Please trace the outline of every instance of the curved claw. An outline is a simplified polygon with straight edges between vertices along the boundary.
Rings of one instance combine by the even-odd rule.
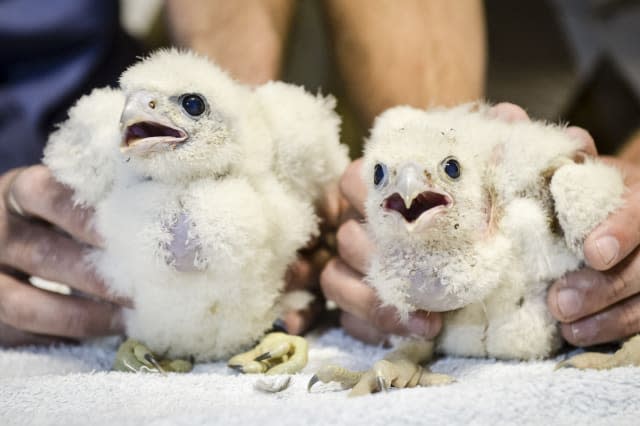
[[[308,346],[306,341],[303,337],[288,335],[283,333],[275,332],[266,335],[257,346],[246,352],[237,355],[228,360],[228,366],[244,373],[288,374],[292,374],[301,370],[307,364]]]
[[[309,381],[307,385],[307,391],[310,392],[312,387],[318,382],[320,381],[320,380],[316,374],[314,374]]]
[[[385,381],[384,377],[379,375],[380,376],[376,376],[376,383],[379,391],[388,392],[388,388]]]
[[[160,373],[165,374],[166,374],[166,371],[162,367],[155,357],[149,352],[144,355],[144,359],[155,367]]]
[[[453,379],[446,375],[432,372],[421,365],[433,358],[433,342],[421,340],[411,340],[393,352],[389,353],[384,359],[376,362],[372,368],[365,372],[354,372],[338,366],[330,365],[323,366],[311,379],[308,385],[308,391],[318,380],[327,383],[333,381],[341,383],[344,388],[351,388],[350,396],[357,396],[369,394],[376,391],[387,392],[390,387],[401,388],[441,385],[452,383]]]
[[[194,363],[184,360],[178,359],[174,360],[168,359],[158,359],[157,355],[140,342],[132,339],[129,339],[121,344],[116,355],[113,368],[118,371],[129,372],[139,372],[160,373],[164,374],[168,372],[189,372],[192,368]]]
[[[272,357],[270,353],[271,352],[265,352],[254,359],[254,361],[260,362],[271,358]]]

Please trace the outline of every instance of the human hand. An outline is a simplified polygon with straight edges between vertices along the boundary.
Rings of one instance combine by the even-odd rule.
[[[613,165],[622,170],[628,190],[624,198],[624,205],[612,214],[587,237],[584,243],[584,251],[587,267],[569,274],[552,284],[548,291],[547,303],[551,313],[561,324],[561,333],[568,342],[577,346],[586,346],[618,340],[640,332],[640,259],[638,249],[640,240],[640,167],[632,163],[619,159],[602,157],[603,161]],[[597,155],[594,141],[584,129],[570,126],[566,131],[583,142],[584,152],[590,155]],[[525,112],[512,104],[502,104],[500,115],[506,118],[510,116],[516,119],[529,119]]]
[[[299,291],[303,290],[314,294],[315,298],[307,308],[286,312],[282,318],[283,325],[286,331],[291,334],[302,334],[312,326],[324,310],[325,300],[320,292],[319,285],[320,274],[330,258],[335,246],[335,236],[341,207],[338,186],[336,182],[327,188],[317,207],[317,213],[321,220],[320,225],[320,236],[310,241],[306,247],[298,252],[298,259],[289,266],[285,279],[285,292]]]
[[[602,160],[619,168],[623,173],[627,189],[622,207],[615,211],[588,236],[584,243],[584,251],[587,267],[569,274],[552,285],[548,293],[548,304],[552,315],[562,323],[561,328],[564,339],[577,346],[586,346],[619,340],[640,332],[640,253],[638,249],[640,242],[640,166],[617,158],[608,157]]]
[[[22,169],[11,170],[0,176],[0,346],[9,346],[50,343],[61,340],[75,339],[119,333],[123,330],[119,306],[129,306],[129,302],[109,295],[105,286],[83,260],[84,251],[90,246],[99,246],[100,238],[91,226],[92,211],[74,205],[70,189],[55,181],[49,169],[40,165]],[[70,295],[63,295],[39,289],[29,284],[27,280],[29,276],[35,276],[68,285],[73,291]]]
[[[212,59],[236,79],[248,84],[262,84],[278,78],[280,74],[285,44],[291,20],[295,11],[296,3],[292,0],[263,0],[258,2],[251,0],[192,0],[188,2],[177,0],[169,0],[166,5],[169,26],[174,44],[189,48]]]
[[[568,274],[551,285],[548,291],[547,303],[551,313],[561,324],[561,333],[566,340],[575,346],[586,346],[618,340],[640,332],[640,259],[638,249],[640,242],[640,180],[640,167],[622,159],[601,157],[603,161],[618,167],[624,173],[627,190],[622,208],[613,213],[588,236],[584,243],[584,251],[587,267]],[[583,153],[593,156],[597,155],[594,141],[587,131],[577,127],[569,127],[566,132],[583,142]],[[526,112],[514,104],[497,104],[497,115],[508,120],[529,120]]]

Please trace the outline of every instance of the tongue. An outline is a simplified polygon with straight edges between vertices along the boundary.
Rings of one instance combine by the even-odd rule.
[[[181,137],[180,132],[172,128],[151,122],[139,122],[127,127],[125,137],[128,145],[130,140],[143,139],[153,137],[160,137],[165,136],[178,138]]]

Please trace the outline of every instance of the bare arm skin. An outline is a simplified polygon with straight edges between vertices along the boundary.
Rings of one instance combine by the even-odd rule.
[[[619,340],[640,332],[640,223],[640,136],[636,134],[617,157],[604,159],[623,170],[628,191],[625,195],[625,204],[595,229],[585,242],[584,246],[585,256],[589,267],[571,274],[555,283],[549,291],[548,302],[551,312],[562,324],[562,334],[570,342],[579,346],[585,346]]]
[[[122,331],[119,305],[129,306],[129,301],[115,299],[107,294],[105,286],[85,265],[82,259],[83,253],[88,245],[100,245],[100,238],[91,228],[92,212],[73,205],[69,189],[55,182],[48,169],[43,166],[35,166],[25,169],[11,170],[0,177],[0,346],[11,346],[27,344],[49,343],[62,339],[77,339],[118,333]],[[84,297],[61,295],[38,289],[28,284],[26,280],[30,274],[66,284],[78,292],[92,296],[91,300]]]
[[[347,92],[367,127],[371,125],[373,118],[387,108],[400,104],[406,104],[418,107],[451,105],[480,98],[484,90],[486,48],[483,9],[482,1],[476,0],[454,2],[443,0],[409,0],[401,2],[390,0],[325,0],[325,6],[337,61]]]
[[[192,49],[213,59],[223,68],[229,71],[234,78],[249,84],[260,84],[279,77],[280,73],[285,42],[294,10],[295,0],[236,0],[232,1],[218,0],[194,0],[186,2],[177,0],[169,0],[167,4],[169,24],[175,43]]]

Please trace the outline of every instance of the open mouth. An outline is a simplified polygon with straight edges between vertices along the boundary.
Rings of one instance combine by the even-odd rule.
[[[450,199],[444,194],[430,191],[426,191],[419,194],[413,199],[409,208],[406,207],[403,199],[399,193],[395,193],[384,200],[383,207],[387,210],[392,210],[401,214],[408,223],[413,223],[424,213],[440,206],[448,207],[451,203]]]
[[[180,143],[187,139],[187,135],[184,131],[167,126],[156,122],[148,121],[142,121],[130,125],[126,128],[123,140],[123,148],[133,147],[135,145],[144,140],[155,146],[159,144],[165,145],[173,148]]]

